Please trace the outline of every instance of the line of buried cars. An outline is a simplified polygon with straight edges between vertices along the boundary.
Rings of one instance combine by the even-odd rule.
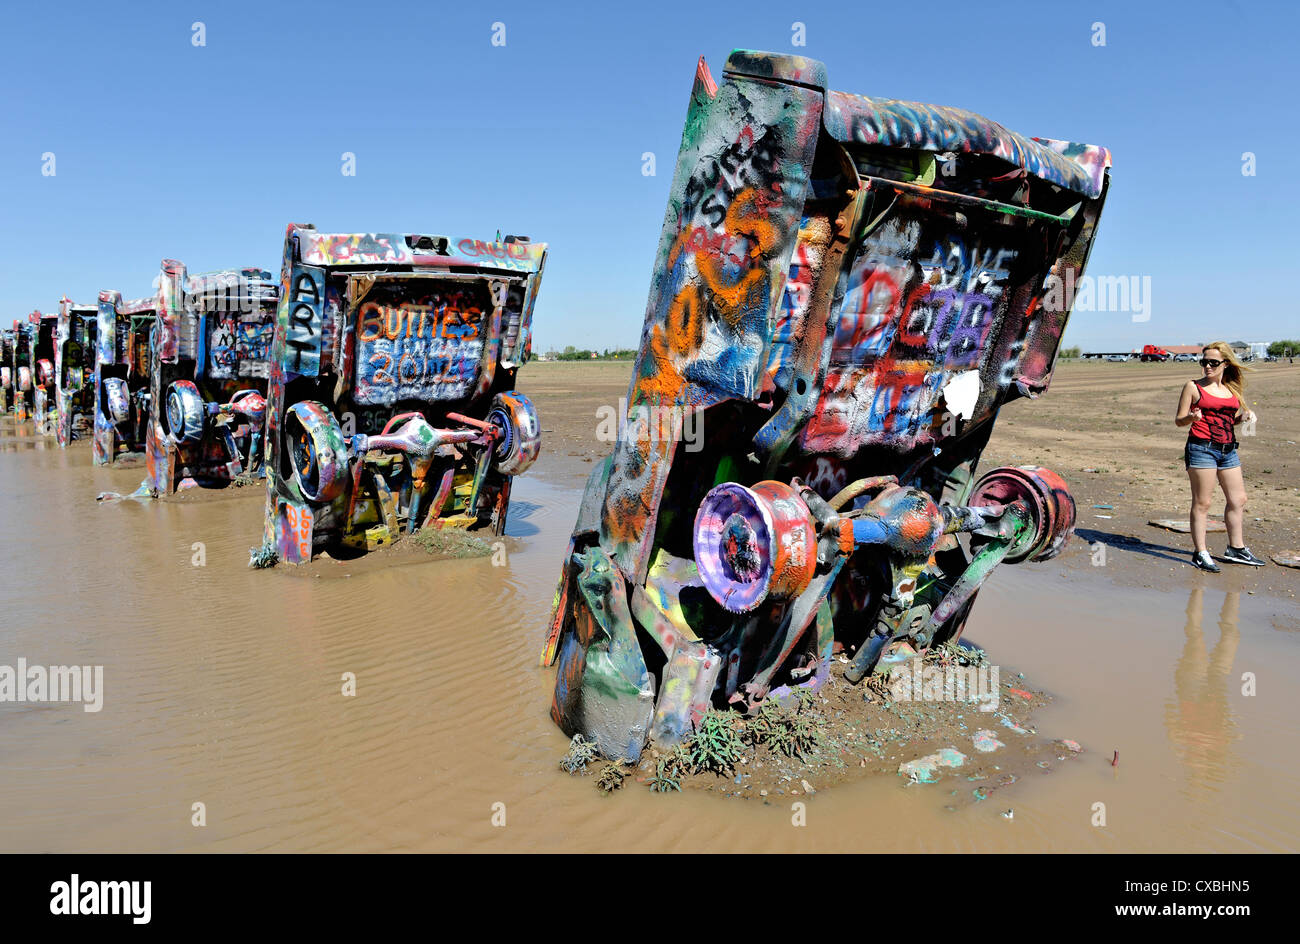
[[[834,92],[815,60],[735,50],[719,84],[700,59],[670,190],[621,436],[590,476],[564,558],[541,663],[557,666],[551,717],[569,735],[582,734],[607,757],[635,762],[651,740],[666,747],[688,736],[709,706],[755,707],[826,685],[836,653],[852,654],[842,677],[852,684],[882,667],[959,638],[980,587],[998,564],[1055,557],[1073,531],[1075,504],[1060,476],[1034,465],[976,471],[1002,405],[1046,392],[1071,303],[1059,286],[1082,277],[1110,181],[1106,148],[1020,135],[971,111]],[[331,236],[291,225],[278,288],[266,272],[242,270],[239,317],[214,314],[224,275],[187,278],[179,264],[164,263],[157,296],[131,303],[105,292],[96,307],[70,304],[28,326],[22,388],[38,413],[54,399],[61,444],[74,434],[77,417],[92,423],[97,463],[130,449],[147,453],[146,490],[162,495],[193,479],[265,473],[268,485],[265,559],[298,562],[335,543],[369,550],[423,524],[503,528],[512,479],[538,455],[539,430],[532,404],[515,390],[546,252],[541,244],[508,239],[487,244],[419,236]],[[688,414],[703,440],[680,436]]]
[[[490,527],[498,534],[504,530],[513,476],[526,470],[539,455],[540,428],[534,406],[515,386],[515,375],[529,354],[532,315],[546,259],[546,245],[511,236],[491,241],[402,234],[330,234],[297,223],[287,228],[282,278],[254,267],[191,275],[180,261],[163,260],[152,294],[134,299],[103,290],[94,306],[62,298],[57,314],[35,313],[3,334],[4,406],[61,445],[89,436],[95,465],[143,462],[146,472],[136,497],[162,497],[193,487],[267,480],[268,512],[259,564],[308,561],[323,549],[368,551],[422,527]]]

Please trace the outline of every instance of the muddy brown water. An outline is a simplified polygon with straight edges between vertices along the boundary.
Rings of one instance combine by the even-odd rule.
[[[981,594],[967,634],[1010,673],[1023,672],[1057,699],[1035,717],[1040,735],[1078,740],[1084,755],[953,813],[943,809],[947,792],[965,782],[907,786],[896,776],[843,784],[806,798],[806,826],[792,826],[791,798],[749,802],[696,792],[659,796],[636,784],[608,797],[556,768],[567,741],[547,718],[553,671],[536,665],[560,560],[580,496],[539,476],[517,480],[502,568],[485,559],[430,562],[405,554],[387,566],[326,563],[306,572],[248,570],[248,547],[259,543],[263,493],[252,488],[166,503],[95,503],[99,491],[131,492],[141,471],[94,469],[84,442],[65,450],[3,430],[0,463],[0,663],[104,665],[103,709],[92,714],[73,704],[0,703],[0,851],[734,851],[1295,851],[1300,844],[1297,807],[1300,620],[1291,601],[1216,590],[1210,581],[1188,592],[1137,591],[1056,562],[1002,568]],[[341,695],[344,672],[356,674],[357,696]],[[192,826],[193,803],[205,804],[207,826]],[[1241,694],[1245,672],[1256,674],[1257,695]],[[494,804],[504,804],[505,826],[493,826]],[[1097,803],[1105,804],[1106,826],[1093,826]]]

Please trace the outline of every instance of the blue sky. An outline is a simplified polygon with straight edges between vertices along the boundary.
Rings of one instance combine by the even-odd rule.
[[[406,231],[492,237],[498,229],[547,241],[552,249],[534,324],[535,348],[635,346],[696,58],[704,54],[717,77],[732,47],[795,52],[824,60],[833,89],[971,108],[1024,134],[1104,144],[1114,152],[1113,184],[1088,272],[1151,278],[1151,320],[1135,324],[1128,313],[1075,312],[1065,342],[1091,349],[1300,336],[1297,301],[1268,287],[1294,269],[1298,184],[1296,6],[1280,3],[930,3],[920,6],[800,2],[728,4],[657,3],[581,8],[561,4],[247,4],[204,1],[160,4],[58,3],[10,8],[0,49],[0,321],[56,306],[60,294],[91,301],[101,287],[145,295],[163,256],[184,260],[193,271],[255,264],[278,272],[284,225],[298,220],[328,231]],[[356,177],[339,172],[344,151],[356,154]],[[657,154],[657,176],[640,173],[646,150]],[[806,24],[806,47],[791,46],[795,21]],[[493,22],[506,25],[506,46],[491,45]],[[195,21],[205,23],[206,47],[190,42]],[[1255,154],[1256,176],[1242,176],[1242,154]],[[56,176],[41,176],[44,153],[55,154]],[[1092,45],[1095,22],[1105,23],[1105,47]]]

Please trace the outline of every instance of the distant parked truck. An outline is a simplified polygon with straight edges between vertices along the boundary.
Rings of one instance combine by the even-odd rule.
[[[94,376],[98,311],[98,305],[78,304],[64,296],[60,301],[56,330],[56,415],[54,430],[58,444],[64,448],[87,429],[93,429],[94,399],[95,391]]]
[[[306,562],[324,548],[340,554],[367,552],[423,527],[491,527],[498,535],[504,530],[513,476],[526,471],[539,454],[540,426],[532,402],[515,390],[516,374],[530,355],[531,320],[546,258],[546,245],[511,236],[489,242],[415,234],[325,234],[308,225],[291,224],[286,232],[277,323],[273,341],[267,427],[267,500],[264,542],[252,563]]]
[[[261,472],[270,352],[279,287],[270,272],[259,268],[232,269],[190,276],[182,262],[163,259],[159,281],[159,297],[150,358],[147,433],[147,476],[141,488],[152,495],[164,496],[195,485],[219,486]]]
[[[1163,362],[1170,359],[1171,354],[1168,350],[1152,345],[1148,344],[1143,347],[1139,358],[1143,362]]]
[[[158,294],[128,301],[117,291],[101,291],[99,295],[94,378],[94,415],[93,462],[97,465],[108,465],[128,456],[142,456],[146,445],[149,410],[149,358],[150,338],[157,316]]]

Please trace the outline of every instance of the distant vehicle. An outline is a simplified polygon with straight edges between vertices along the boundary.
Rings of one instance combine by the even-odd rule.
[[[1173,359],[1176,362],[1194,362],[1198,360],[1198,355],[1191,353],[1180,353],[1182,354],[1175,355]]]
[[[1172,356],[1168,350],[1149,344],[1144,346],[1140,355],[1141,362],[1164,362]]]
[[[1130,359],[1124,355],[1113,354],[1106,357],[1106,361],[1111,362],[1126,362]]]

